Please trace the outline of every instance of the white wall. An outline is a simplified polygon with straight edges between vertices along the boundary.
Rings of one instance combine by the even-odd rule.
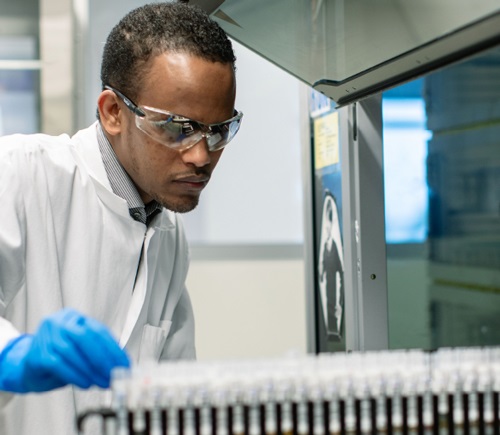
[[[196,345],[199,360],[209,360],[225,358],[248,358],[282,356],[289,351],[306,352],[306,334],[303,260],[229,260],[223,261],[197,260],[192,262],[187,284],[191,296],[196,322]]]
[[[187,283],[194,307],[196,320],[198,359],[207,359],[279,356],[291,351],[306,352],[306,305],[303,251],[295,249],[303,244],[303,214],[301,159],[301,115],[299,81],[234,41],[237,60],[237,91],[236,108],[244,113],[242,127],[236,138],[225,150],[208,188],[203,194],[198,209],[184,216],[188,236],[195,251],[201,244],[204,254],[193,259]],[[221,244],[230,255],[221,258],[218,254]],[[295,255],[280,255],[288,244]]]
[[[303,243],[303,212],[301,167],[300,100],[299,81],[290,75],[233,40],[233,44],[237,59],[237,95],[235,105],[244,115],[239,133],[226,148],[197,209],[185,217],[189,240],[199,243],[251,244],[260,243]]]

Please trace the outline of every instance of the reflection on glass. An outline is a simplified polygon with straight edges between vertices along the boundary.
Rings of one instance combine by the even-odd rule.
[[[428,179],[431,192],[429,200],[430,221],[429,238],[430,280],[430,300],[433,311],[433,345],[485,345],[498,344],[500,340],[500,317],[497,310],[500,305],[500,48],[471,60],[428,77],[425,83],[425,98],[429,129],[433,130],[433,137],[429,144]]]
[[[468,61],[445,69],[424,78],[420,89],[427,135],[426,181],[423,186],[428,192],[425,206],[428,210],[427,233],[421,251],[404,251],[401,246],[388,245],[389,322],[391,347],[425,347],[497,345],[500,341],[500,317],[497,312],[500,305],[500,49],[495,49]],[[409,128],[398,136],[399,148],[391,143],[394,137],[394,118],[391,113],[394,96],[405,92],[402,86],[384,95],[384,144],[385,178],[387,201],[387,242],[397,241],[391,229],[391,202],[405,210],[401,214],[407,221],[407,228],[413,228],[412,224],[421,214],[422,199],[410,182],[405,193],[401,180],[412,178],[407,173],[401,177],[391,166],[398,166],[411,173],[412,165],[423,157],[418,150],[406,150],[402,156],[400,151],[411,144],[418,148],[417,139],[422,135]],[[398,113],[397,123],[405,124],[399,115],[403,115],[411,122],[413,114],[400,109]],[[415,241],[408,232],[399,242],[411,243]]]
[[[427,234],[427,200],[428,194],[426,174],[427,142],[430,136],[425,126],[425,115],[424,102],[421,96],[414,94],[415,85],[401,87],[400,91],[395,96],[389,92],[383,97],[384,141],[384,169],[385,179],[391,181],[385,184],[385,203],[386,239],[388,243],[417,243],[425,241]]]

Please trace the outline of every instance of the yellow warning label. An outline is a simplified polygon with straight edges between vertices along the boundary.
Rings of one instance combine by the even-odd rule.
[[[334,112],[332,113],[314,120],[314,135],[315,169],[318,169],[335,164],[339,162],[339,127],[338,112]]]

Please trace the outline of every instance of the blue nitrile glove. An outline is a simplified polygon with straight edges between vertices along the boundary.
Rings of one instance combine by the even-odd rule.
[[[106,326],[71,309],[63,309],[42,322],[37,332],[33,335],[26,334],[11,340],[0,354],[0,390],[18,393],[49,391],[70,384],[85,388],[95,385],[104,388],[109,387],[111,370],[117,366],[129,367],[130,363],[128,357],[111,335]]]

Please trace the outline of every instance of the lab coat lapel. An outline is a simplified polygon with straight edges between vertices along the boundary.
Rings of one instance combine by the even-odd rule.
[[[120,346],[125,347],[129,342],[132,335],[142,336],[142,329],[147,323],[159,324],[163,307],[168,296],[168,290],[173,271],[174,262],[165,252],[175,252],[172,248],[175,244],[175,227],[168,217],[166,213],[162,213],[156,220],[156,224],[149,228],[144,239],[143,254],[136,281],[130,307],[128,311],[123,331],[120,337]],[[167,259],[167,263],[158,264],[158,259]]]
[[[140,262],[130,306],[127,314],[125,323],[120,338],[120,346],[125,347],[136,325],[145,302],[148,289],[148,250],[151,239],[155,233],[154,228],[150,228],[147,232],[144,239],[142,257]]]

